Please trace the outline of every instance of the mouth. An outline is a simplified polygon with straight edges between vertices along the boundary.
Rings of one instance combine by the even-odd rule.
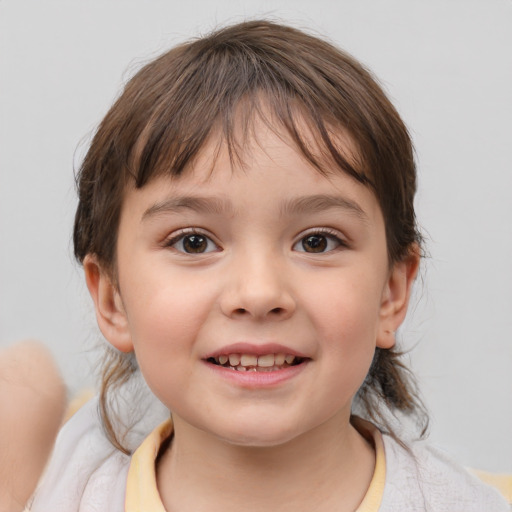
[[[206,361],[211,364],[240,372],[273,372],[301,364],[307,359],[292,354],[276,353],[272,353],[260,355],[233,353],[229,353],[207,358]]]

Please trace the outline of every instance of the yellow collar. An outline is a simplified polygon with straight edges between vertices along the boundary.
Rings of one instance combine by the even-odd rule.
[[[127,485],[125,501],[125,512],[144,512],[149,510],[153,512],[166,512],[161,500],[157,487],[155,462],[162,444],[173,432],[173,425],[171,419],[169,419],[154,430],[143,442],[135,452],[132,457],[127,478]]]
[[[173,425],[170,419],[158,427],[149,435],[135,452],[132,457],[127,479],[127,487],[125,501],[125,512],[144,512],[150,510],[154,512],[166,512],[157,489],[155,462],[162,444],[173,432]],[[381,433],[375,426],[366,421],[356,418],[354,422],[355,428],[370,442],[374,445],[376,456],[376,463],[373,476],[367,492],[356,512],[378,512],[384,491],[386,469],[384,447]]]
[[[352,422],[357,431],[369,442],[373,445],[376,456],[375,466],[373,476],[368,489],[363,500],[355,512],[377,512],[380,507],[384,491],[386,474],[386,464],[384,446],[382,434],[375,425],[358,417],[354,417]]]

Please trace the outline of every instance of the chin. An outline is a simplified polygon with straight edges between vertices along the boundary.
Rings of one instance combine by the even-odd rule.
[[[232,424],[230,429],[217,436],[231,445],[250,448],[262,448],[273,447],[286,444],[302,434],[297,429],[297,424],[290,427],[267,424],[262,419],[249,425],[243,424],[235,430]]]

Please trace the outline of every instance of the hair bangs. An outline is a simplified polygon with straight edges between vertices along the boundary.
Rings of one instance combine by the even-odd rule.
[[[215,89],[206,96],[202,90],[201,98],[184,98],[182,104],[164,103],[151,116],[136,143],[128,168],[137,188],[141,188],[152,179],[161,175],[179,176],[191,165],[208,142],[213,142],[212,169],[222,146],[227,150],[232,168],[243,168],[249,145],[253,141],[257,142],[258,134],[255,124],[261,123],[287,143],[291,143],[307,162],[324,175],[341,170],[363,184],[373,186],[366,170],[369,166],[361,157],[361,152],[345,127],[335,127],[340,121],[328,120],[331,116],[312,105],[303,103],[285,84],[266,81],[254,88],[251,82],[242,83],[225,81],[221,97]]]

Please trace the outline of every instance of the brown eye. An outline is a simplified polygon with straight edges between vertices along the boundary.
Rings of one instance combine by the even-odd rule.
[[[314,235],[310,235],[306,237],[302,240],[302,246],[305,252],[316,253],[320,253],[325,251],[328,245],[326,236],[316,234]]]
[[[185,252],[192,253],[202,253],[206,251],[207,247],[207,240],[205,236],[199,235],[188,235],[183,238],[183,247]]]
[[[325,253],[336,250],[342,246],[347,248],[347,244],[340,238],[334,234],[331,234],[327,232],[319,231],[320,232],[308,234],[296,242],[293,247],[293,250],[300,252],[304,252],[312,254],[318,254]]]
[[[171,240],[167,245],[173,248],[179,252],[190,254],[200,254],[207,253],[218,250],[217,245],[208,237],[200,233],[190,233],[181,235]]]

